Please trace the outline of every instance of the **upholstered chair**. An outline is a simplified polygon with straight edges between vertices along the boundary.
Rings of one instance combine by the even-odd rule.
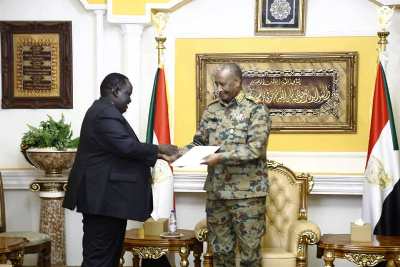
[[[320,231],[318,226],[307,220],[307,203],[308,195],[312,189],[313,185],[313,177],[305,174],[297,175],[291,170],[282,164],[272,161],[268,161],[269,189],[267,200],[266,223],[266,231],[262,243],[263,267],[284,267],[307,266],[307,246],[318,243],[320,236]],[[198,240],[204,240],[204,233],[207,233],[207,229],[206,220],[202,220],[196,225],[195,230],[201,238]],[[239,258],[237,258],[237,263],[239,262]],[[210,249],[208,253],[212,253]]]
[[[29,254],[38,253],[38,259],[37,266],[42,267],[51,267],[51,243],[50,238],[47,234],[36,232],[24,231],[6,232],[6,222],[5,205],[3,185],[2,178],[0,172],[0,217],[0,237],[22,237],[29,241],[25,245],[24,254]],[[18,205],[18,203],[15,204]]]

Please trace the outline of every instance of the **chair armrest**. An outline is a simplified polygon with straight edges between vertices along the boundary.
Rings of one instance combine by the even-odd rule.
[[[315,224],[306,220],[299,220],[292,224],[289,230],[288,243],[288,251],[295,253],[297,258],[301,260],[306,259],[307,249],[307,245],[312,245],[317,243],[320,239],[320,235],[321,235],[319,227]]]
[[[208,230],[207,225],[207,221],[206,219],[202,219],[201,221],[196,224],[194,231],[195,231],[195,235],[197,239],[198,240],[202,242],[206,242],[207,240],[207,236]]]

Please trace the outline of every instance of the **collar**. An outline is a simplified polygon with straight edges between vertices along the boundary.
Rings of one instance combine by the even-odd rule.
[[[106,96],[102,96],[99,98],[99,102],[100,101],[104,103],[112,104],[113,106],[113,103],[110,97]]]
[[[219,100],[220,104],[224,106],[224,107],[228,107],[233,105],[236,104],[240,104],[245,98],[245,92],[244,94],[243,90],[239,90],[241,91],[228,103],[226,103],[221,100]]]

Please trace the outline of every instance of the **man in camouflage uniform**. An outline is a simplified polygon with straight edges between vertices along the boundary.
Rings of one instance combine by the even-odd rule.
[[[238,65],[234,64],[225,64],[216,72],[215,81],[218,96],[218,100],[211,103],[204,112],[199,127],[189,148],[196,145],[220,145],[218,152],[206,158],[205,162],[208,166],[208,175],[204,188],[207,193],[206,209],[209,237],[213,247],[215,266],[235,266],[235,257],[236,243],[239,247],[241,262],[241,266],[261,266],[261,240],[265,230],[265,223],[266,197],[268,184],[267,179],[266,147],[271,123],[267,107],[261,104],[256,103],[254,99],[244,94],[241,87],[242,73]]]

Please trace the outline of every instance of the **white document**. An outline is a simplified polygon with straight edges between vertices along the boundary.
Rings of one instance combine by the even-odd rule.
[[[203,159],[208,156],[215,153],[219,148],[219,146],[195,146],[192,148],[187,152],[171,164],[171,166],[176,167],[197,166],[201,165],[202,164],[204,160]]]

